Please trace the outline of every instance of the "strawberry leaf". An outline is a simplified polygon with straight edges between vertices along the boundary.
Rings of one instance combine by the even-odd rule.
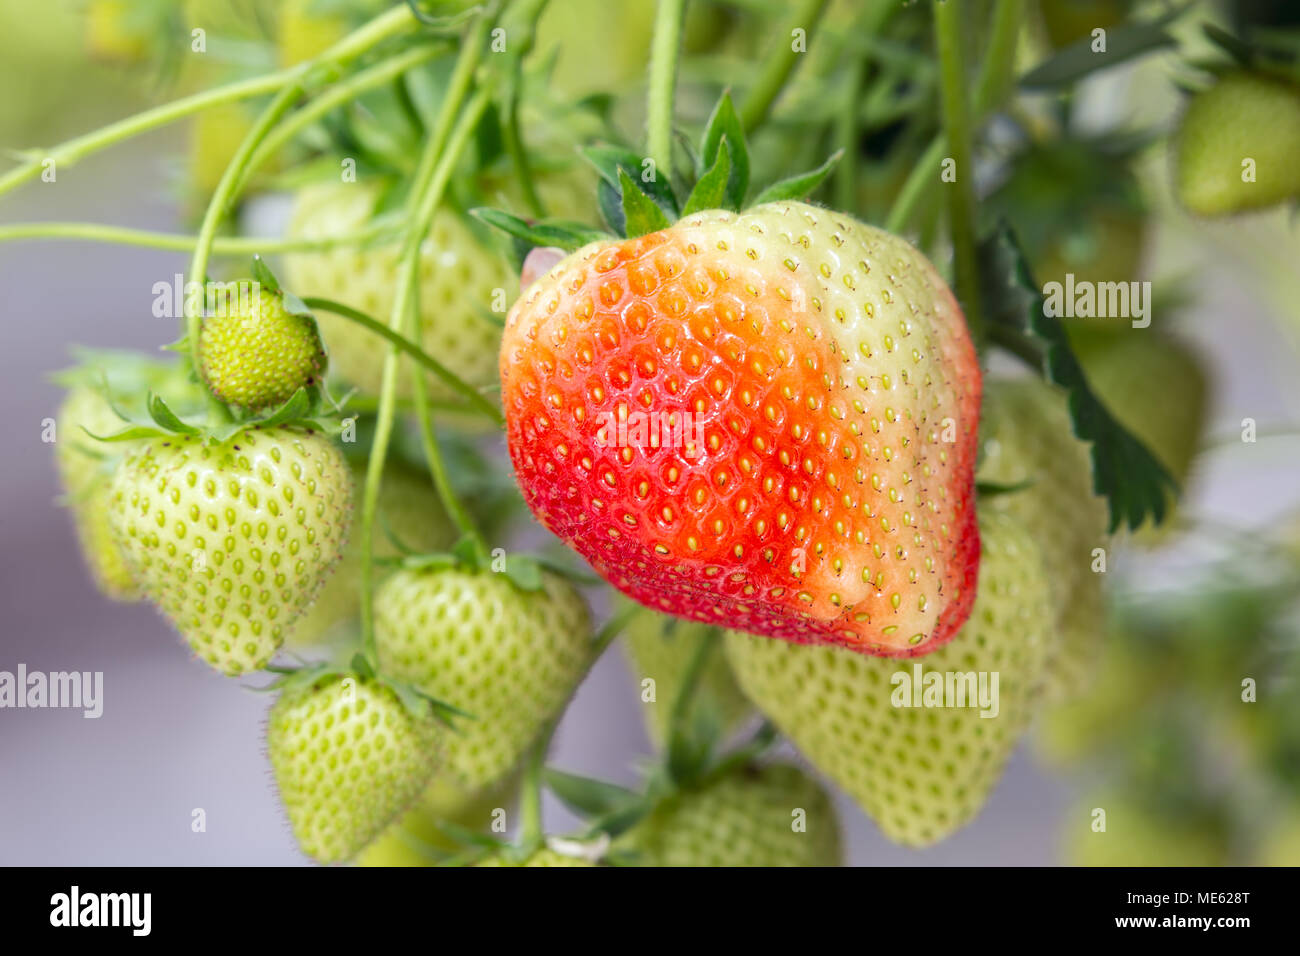
[[[1176,44],[1176,40],[1164,28],[1192,6],[1190,2],[1174,8],[1155,20],[1127,23],[1107,31],[1105,52],[1093,51],[1093,39],[1090,35],[1070,44],[1020,78],[1020,86],[1030,90],[1058,89],[1074,83],[1095,72]]]
[[[161,396],[151,393],[148,399],[147,410],[152,420],[167,433],[197,435],[201,433],[201,429],[195,426],[187,424],[174,413]]]
[[[628,175],[624,170],[620,168],[619,172],[625,233],[628,239],[669,228],[671,223],[663,211]]]
[[[726,191],[731,171],[729,151],[724,148],[719,150],[712,166],[696,183],[687,200],[682,212],[684,217],[696,212],[721,208],[726,200]]]
[[[622,174],[638,183],[640,191],[651,198],[671,223],[679,216],[679,205],[666,175],[662,175],[646,158],[629,149],[609,145],[591,147],[583,151],[584,157],[595,167],[600,177],[598,200],[607,222],[616,233],[625,235],[622,215],[623,199]]]
[[[844,155],[843,149],[837,151],[820,166],[808,172],[779,181],[763,189],[755,199],[753,205],[785,200],[803,200],[816,190],[832,171]]]
[[[514,238],[519,239],[531,247],[556,247],[572,252],[591,242],[612,238],[607,232],[564,220],[542,220],[531,224],[518,217],[497,209],[481,207],[470,211],[474,217]]]
[[[586,818],[606,815],[613,812],[623,810],[643,800],[642,796],[636,792],[614,784],[592,778],[572,774],[552,768],[546,768],[543,772],[543,782],[558,799],[579,816]]]
[[[700,145],[700,161],[705,168],[712,168],[721,149],[727,151],[730,170],[725,195],[725,207],[738,212],[742,207],[749,187],[750,166],[744,130],[733,104],[729,92],[724,91],[707,123]]]
[[[1146,446],[1115,419],[1089,386],[1060,320],[1044,308],[1044,297],[1031,276],[1024,255],[1009,228],[1003,226],[979,245],[982,307],[993,340],[1037,368],[1046,379],[1066,390],[1074,435],[1092,445],[1093,490],[1109,502],[1111,532],[1126,524],[1133,530],[1143,525],[1148,516],[1159,525],[1167,513],[1167,497],[1177,491],[1177,484]]]

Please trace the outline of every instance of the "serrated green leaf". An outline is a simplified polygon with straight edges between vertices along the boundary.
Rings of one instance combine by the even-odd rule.
[[[687,200],[682,213],[684,217],[702,211],[721,208],[726,201],[726,192],[731,170],[729,151],[725,148],[719,150],[712,166],[696,183]]]
[[[1032,278],[1025,258],[1012,232],[1004,225],[980,244],[978,251],[981,281],[982,312],[990,326],[991,338],[1037,366],[1043,377],[1066,390],[1074,433],[1081,441],[1090,442],[1094,491],[1108,500],[1111,532],[1126,524],[1132,529],[1140,528],[1149,516],[1158,526],[1167,514],[1167,496],[1177,492],[1177,483],[1143,443],[1118,422],[1091,389],[1071,347],[1064,325],[1044,308],[1043,295]]]
[[[842,158],[844,153],[842,149],[833,154],[822,165],[813,170],[777,182],[765,188],[754,200],[753,205],[786,200],[803,200],[813,193],[829,175]]]
[[[1155,20],[1129,22],[1107,31],[1105,52],[1094,52],[1092,48],[1093,40],[1090,35],[1061,49],[1051,57],[1021,77],[1019,83],[1024,89],[1037,90],[1054,89],[1072,84],[1095,72],[1167,47],[1175,46],[1177,41],[1165,30],[1166,26],[1188,9],[1191,3],[1173,9]]]
[[[663,211],[621,168],[619,173],[625,229],[628,239],[670,228],[671,223]]]
[[[552,768],[546,768],[543,772],[543,782],[562,803],[583,818],[602,816],[625,809],[643,799],[640,794],[620,786],[596,779],[572,774]]]
[[[611,238],[609,233],[566,220],[544,220],[531,224],[516,216],[498,209],[482,207],[470,210],[471,215],[487,224],[533,247],[556,247],[572,252],[594,241]]]
[[[710,117],[702,137],[699,153],[700,162],[710,169],[716,161],[719,150],[725,148],[729,155],[730,172],[725,197],[726,208],[739,211],[744,205],[749,186],[750,166],[744,129],[736,112],[729,93],[724,91]]]

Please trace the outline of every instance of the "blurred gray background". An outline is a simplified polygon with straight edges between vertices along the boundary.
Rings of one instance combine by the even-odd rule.
[[[273,790],[261,737],[268,700],[196,663],[181,641],[148,606],[117,606],[96,594],[82,568],[67,516],[57,505],[53,449],[41,441],[42,420],[55,414],[60,392],[46,377],[68,363],[69,344],[150,349],[174,338],[174,322],[150,316],[151,285],[185,268],[181,255],[75,242],[0,243],[0,448],[5,449],[0,522],[0,669],[103,671],[104,715],[96,721],[67,710],[0,710],[0,864],[303,864]],[[1300,420],[1294,344],[1300,323],[1276,312],[1276,305],[1297,302],[1285,286],[1296,257],[1247,221],[1186,240],[1176,228],[1159,233],[1152,268],[1195,272],[1201,302],[1185,319],[1186,331],[1216,363],[1217,391],[1212,434],[1236,430],[1247,415],[1264,427]],[[857,864],[1046,864],[1056,862],[1058,839],[1077,781],[1047,775],[1022,747],[980,818],[941,846],[918,852],[890,845],[857,808],[842,800],[850,860]],[[180,141],[169,131],[61,171],[56,184],[34,183],[0,201],[0,222],[58,219],[91,220],[166,230],[182,229],[167,159]],[[564,719],[552,760],[559,767],[631,783],[636,762],[648,753],[634,684],[617,649],[600,662]],[[1245,527],[1263,525],[1295,504],[1300,441],[1280,438],[1223,450],[1204,459],[1192,490],[1193,509]],[[1132,576],[1156,575],[1174,559],[1128,556],[1112,572]],[[1264,252],[1283,259],[1267,285],[1248,276]],[[562,832],[570,818],[556,805],[547,804],[549,828]],[[193,809],[206,811],[207,832],[190,832]],[[1264,238],[1255,250],[1237,240],[1242,230]]]

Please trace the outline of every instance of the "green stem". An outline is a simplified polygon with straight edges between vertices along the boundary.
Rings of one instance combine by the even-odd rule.
[[[303,301],[309,308],[333,313],[348,319],[384,339],[442,380],[469,401],[472,408],[465,409],[485,415],[500,427],[504,422],[501,413],[476,390],[427,353],[416,343],[370,316],[345,304],[319,297],[305,297]]]
[[[234,196],[234,189],[257,145],[282,115],[290,109],[303,90],[302,73],[298,75],[281,90],[264,110],[238,148],[224,172],[209,202],[198,233],[188,272],[190,280],[203,285],[206,281],[212,245],[221,222],[225,215]],[[201,318],[204,303],[187,296],[184,311],[185,328],[194,369],[201,368],[199,351]]]
[[[858,60],[850,67],[844,94],[835,123],[835,139],[838,148],[844,151],[846,160],[839,163],[835,171],[835,194],[837,207],[842,210],[853,209],[856,205],[856,188],[855,175],[857,167],[858,110],[866,64],[864,60]]]
[[[198,241],[197,236],[139,230],[95,223],[54,222],[50,223],[21,223],[0,227],[0,242],[29,239],[62,239],[104,242],[127,246],[186,252],[193,251]],[[400,231],[390,225],[371,225],[352,234],[311,239],[301,238],[276,239],[252,237],[216,237],[211,244],[211,254],[221,256],[245,256],[305,251],[326,251],[335,248],[366,245],[373,242],[396,238]]]
[[[667,739],[671,741],[684,730],[692,700],[705,668],[718,642],[715,630],[705,631],[692,654],[672,706],[668,728]]]
[[[391,346],[384,363],[380,391],[380,402],[363,491],[360,526],[360,612],[363,649],[369,654],[374,654],[373,606],[373,530],[385,461],[394,423],[399,365],[397,346]],[[488,33],[496,17],[481,13],[467,35],[446,90],[437,120],[426,141],[426,145],[412,180],[412,197],[426,197],[433,192],[433,182],[442,166],[447,176],[458,152],[447,143],[482,56]],[[439,187],[433,207],[426,216],[425,203],[418,198],[408,220],[393,308],[388,327],[395,332],[403,328],[414,299],[420,249],[435,210]],[[460,129],[461,146],[473,127],[462,123]],[[483,99],[479,111],[487,105]]]
[[[415,405],[422,444],[432,480],[440,500],[461,536],[468,537],[482,549],[482,535],[473,518],[456,495],[447,473],[439,442],[433,424],[427,386],[422,375],[411,376],[415,393]]]
[[[950,233],[954,252],[955,287],[972,337],[979,341],[982,336],[977,272],[975,202],[973,183],[974,173],[970,104],[967,94],[967,82],[963,53],[962,4],[940,0],[934,6],[936,50],[940,63],[941,93],[945,134],[955,167],[955,181],[950,183],[947,195]]]
[[[1019,28],[1025,17],[1025,0],[998,0],[994,10],[990,40],[975,88],[974,103],[976,118],[980,119],[1004,101],[1014,85],[1015,75],[1015,57]]]
[[[658,0],[651,51],[647,112],[647,154],[654,162],[657,173],[671,178],[675,90],[685,14],[686,0]]]
[[[267,94],[280,90],[318,64],[348,62],[388,37],[412,28],[418,22],[404,4],[380,15],[326,51],[316,60],[273,73],[194,94],[134,115],[63,143],[47,151],[28,151],[41,153],[0,177],[0,196],[40,175],[47,160],[53,160],[57,167],[67,167],[93,153],[140,134],[214,106]]]
[[[784,87],[801,54],[794,49],[793,34],[796,29],[803,29],[805,43],[810,43],[814,30],[826,7],[828,0],[803,0],[786,26],[777,49],[763,64],[757,80],[740,108],[739,117],[746,134],[752,136],[767,120],[774,102]]]
[[[415,66],[432,59],[442,50],[440,46],[422,45],[384,62],[357,73],[344,82],[337,84],[286,119],[267,135],[249,162],[245,176],[240,181],[238,191],[242,191],[248,179],[282,148],[304,130],[335,109],[350,102],[363,93],[386,84]]]
[[[1015,48],[1019,29],[1024,13],[1024,0],[999,0],[994,10],[992,35],[976,86],[974,108],[977,123],[1002,103],[1012,88]],[[932,194],[929,190],[948,151],[946,135],[941,132],[930,144],[914,166],[889,213],[885,226],[886,231],[897,233],[904,230],[924,198]]]
[[[529,754],[523,775],[520,798],[521,823],[520,844],[532,850],[541,844],[544,835],[541,803],[543,770],[556,722],[552,722],[543,732]]]

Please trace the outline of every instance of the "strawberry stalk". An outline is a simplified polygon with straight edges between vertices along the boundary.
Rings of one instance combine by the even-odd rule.
[[[781,35],[781,40],[773,56],[769,57],[761,68],[758,79],[741,106],[739,113],[742,126],[746,133],[752,135],[768,118],[773,104],[783,89],[796,64],[800,54],[795,49],[791,38],[795,30],[805,30],[805,40],[810,38],[827,5],[827,0],[804,0],[792,16]]]
[[[139,113],[68,141],[47,151],[32,151],[28,161],[0,177],[0,196],[41,174],[47,161],[53,161],[57,167],[70,166],[89,155],[128,139],[212,107],[281,91],[296,80],[300,81],[321,65],[342,65],[350,62],[390,37],[414,29],[418,24],[409,8],[401,6],[385,12],[340,41],[317,58],[277,72],[204,91]]]
[[[38,222],[0,226],[0,242],[29,239],[65,239],[100,242],[136,247],[175,251],[190,252],[196,247],[198,236],[142,230],[97,223],[71,222]],[[398,234],[392,225],[372,225],[354,233],[317,238],[295,238],[273,239],[258,237],[217,236],[210,245],[211,256],[247,257],[254,255],[309,251],[325,251],[341,247],[360,246],[393,238]]]
[[[407,325],[408,313],[414,313],[420,246],[427,233],[455,161],[488,102],[481,93],[453,131],[453,127],[483,54],[489,30],[496,16],[480,13],[460,53],[434,128],[430,132],[413,181],[411,196],[421,198],[412,208],[407,225],[396,292],[389,328],[396,334]],[[360,612],[363,650],[369,657],[375,656],[374,631],[373,530],[384,466],[394,422],[399,351],[393,344],[384,363],[376,428],[367,465],[361,512]],[[454,501],[438,459],[430,456],[430,469],[441,496]],[[427,414],[427,397],[421,388],[417,393],[417,405]]]
[[[994,10],[992,32],[986,56],[976,83],[974,103],[975,121],[979,121],[1002,102],[1012,87],[1015,47],[1024,12],[1024,0],[999,0]],[[931,195],[931,186],[948,149],[946,132],[940,132],[917,161],[896,198],[884,225],[887,232],[900,233],[904,231],[921,203]]]
[[[941,94],[945,135],[956,170],[955,179],[947,193],[949,222],[954,254],[955,285],[973,340],[982,341],[982,322],[980,318],[977,274],[975,204],[973,185],[974,173],[970,103],[966,93],[967,82],[963,53],[962,6],[956,3],[936,2],[934,9],[936,48],[940,62]]]
[[[672,160],[672,133],[677,72],[685,13],[686,0],[659,0],[655,21],[651,52],[647,122],[647,151],[657,170],[666,177],[671,178]]]

